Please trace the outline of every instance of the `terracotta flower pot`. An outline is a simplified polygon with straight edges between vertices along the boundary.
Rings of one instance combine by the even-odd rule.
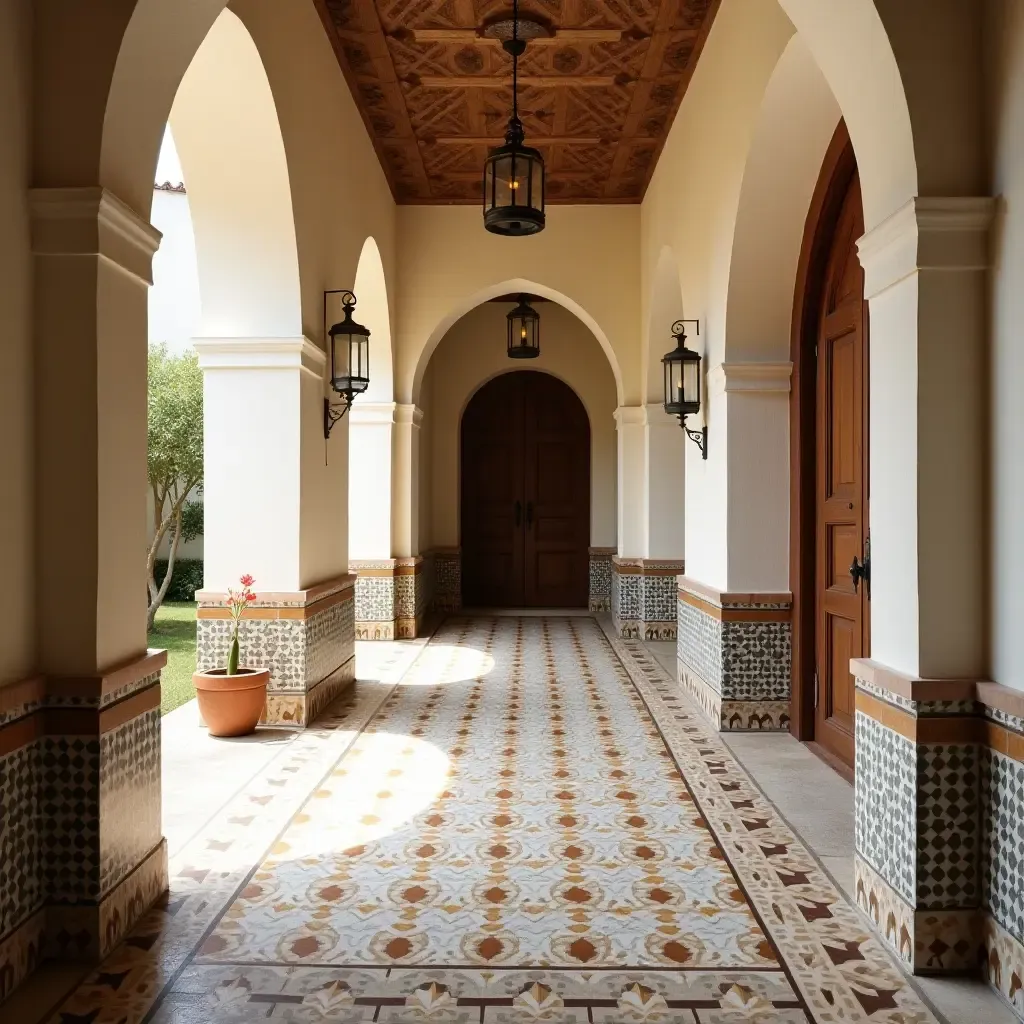
[[[211,736],[226,737],[245,735],[254,731],[264,709],[270,672],[265,669],[241,669],[234,675],[226,675],[226,669],[217,669],[206,672],[194,672],[193,684],[196,689],[200,712]]]

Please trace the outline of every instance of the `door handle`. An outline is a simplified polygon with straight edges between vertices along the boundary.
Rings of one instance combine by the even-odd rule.
[[[516,500],[514,508],[515,524],[516,528],[520,527],[522,519],[522,505],[520,500]]]
[[[526,509],[526,521],[527,529],[532,528],[533,518],[533,501],[527,502]]]
[[[859,562],[858,556],[855,555],[851,564],[849,571],[852,580],[855,593],[857,593],[859,584],[862,579],[865,583],[866,591],[870,598],[870,558],[866,556],[863,563]]]

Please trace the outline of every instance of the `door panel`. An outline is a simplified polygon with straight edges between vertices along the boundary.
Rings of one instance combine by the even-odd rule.
[[[586,607],[588,599],[590,451],[589,421],[585,410],[575,393],[555,377],[530,372],[527,393],[525,435],[525,492],[528,510],[525,561],[526,572],[525,585],[527,605],[535,607]]]
[[[590,449],[589,422],[581,401],[567,385],[549,375],[532,371],[506,373],[481,388],[465,411],[462,427],[461,497],[463,600],[468,607],[586,607],[589,589]]]
[[[462,472],[461,528],[463,553],[462,582],[464,603],[471,607],[519,605],[523,600],[523,505],[522,500],[524,395],[522,383],[511,374],[496,379],[479,392],[470,403],[463,417],[461,462]]]
[[[851,767],[854,760],[854,681],[849,668],[850,659],[867,655],[867,586],[854,587],[849,568],[855,556],[863,562],[867,529],[867,481],[866,402],[867,320],[863,292],[863,275],[856,252],[856,241],[864,231],[859,180],[854,174],[838,219],[827,264],[817,344],[817,373],[816,616],[816,687],[815,734],[817,741]]]

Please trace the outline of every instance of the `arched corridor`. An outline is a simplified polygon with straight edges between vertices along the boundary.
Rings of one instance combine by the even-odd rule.
[[[0,435],[5,504],[0,548],[0,1018],[19,1024],[187,1024],[263,1020],[885,1024],[1007,1024],[1024,1018],[1024,660],[1018,638],[1022,600],[1019,285],[1024,239],[1024,24],[1017,0],[668,0],[397,5],[389,0],[124,0],[111,4],[7,0],[0,4]],[[177,612],[186,640],[151,629],[172,574],[186,499],[190,505],[190,587]],[[147,373],[146,342],[168,342],[191,376]],[[251,705],[246,726],[220,726],[213,702]]]

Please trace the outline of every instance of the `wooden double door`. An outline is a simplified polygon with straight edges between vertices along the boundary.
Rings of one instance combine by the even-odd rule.
[[[590,434],[588,414],[574,391],[555,377],[535,371],[515,371],[497,377],[480,389],[467,406],[461,425],[461,531],[463,604],[469,607],[587,607],[589,594]]]
[[[824,263],[815,349],[816,388],[815,465],[815,739],[826,752],[852,768],[854,761],[855,684],[849,659],[868,656],[870,639],[870,575],[862,568],[871,555],[868,528],[868,317],[864,294],[864,277],[855,244],[864,232],[859,176],[854,168],[848,182],[840,183],[837,217],[822,252]]]

